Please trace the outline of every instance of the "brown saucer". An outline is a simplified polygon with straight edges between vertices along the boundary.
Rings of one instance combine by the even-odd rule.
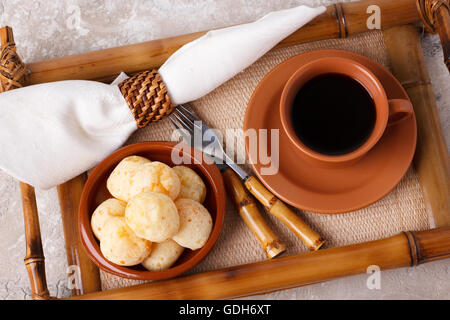
[[[293,73],[302,65],[316,59],[324,57],[341,57],[353,59],[365,66],[375,74],[383,85],[389,99],[409,99],[403,87],[389,71],[377,63],[367,58],[351,52],[336,50],[319,50],[297,55],[282,63],[269,72],[258,85],[249,101],[244,122],[244,130],[251,129],[269,129],[269,135],[268,140],[270,144],[270,129],[279,129],[280,136],[279,147],[279,172],[274,175],[261,175],[260,171],[263,166],[256,160],[252,158],[248,151],[248,139],[246,143],[246,149],[254,171],[264,185],[286,203],[303,210],[321,213],[340,213],[352,211],[368,206],[386,195],[398,184],[410,166],[415,151],[417,136],[416,120],[414,115],[398,124],[388,127],[380,141],[358,162],[335,168],[320,167],[305,161],[296,155],[294,148],[289,139],[283,132],[280,117],[279,106],[280,98],[284,85]],[[268,155],[271,148],[269,143]]]

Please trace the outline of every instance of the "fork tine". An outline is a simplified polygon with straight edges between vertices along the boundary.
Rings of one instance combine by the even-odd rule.
[[[196,126],[195,125],[194,121],[181,111],[176,108],[174,112],[175,116],[177,116],[181,118],[192,127]]]
[[[181,130],[180,126],[177,123],[173,118],[173,114],[170,114],[168,117],[173,126],[178,130]]]
[[[188,108],[183,105],[179,105],[177,109],[183,113],[183,114],[188,116],[194,121],[201,121],[201,119],[194,113]]]
[[[176,128],[179,133],[183,138],[184,139],[186,144],[191,145],[192,143],[192,137],[190,134],[186,133],[186,129],[181,128],[177,123],[176,121],[172,119],[172,115],[171,115],[168,117],[173,126]]]
[[[194,134],[194,130],[193,125],[188,124],[181,118],[179,114],[174,112],[169,117],[170,119],[172,115],[178,123],[186,130],[187,130],[190,135],[192,135]],[[173,122],[173,119],[172,120]]]

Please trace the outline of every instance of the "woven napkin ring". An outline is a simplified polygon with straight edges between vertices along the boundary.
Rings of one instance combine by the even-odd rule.
[[[166,87],[159,73],[155,70],[152,70],[141,72],[125,80],[118,85],[140,129],[148,125],[149,123],[158,121],[167,116],[173,111],[174,107],[171,101]]]

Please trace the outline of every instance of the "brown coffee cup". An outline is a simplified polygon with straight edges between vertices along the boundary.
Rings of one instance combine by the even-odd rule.
[[[297,152],[297,154],[310,162],[320,165],[327,165],[347,164],[356,161],[362,157],[377,144],[388,126],[398,124],[412,115],[413,109],[411,101],[403,99],[388,99],[385,91],[379,80],[372,72],[362,65],[350,59],[335,57],[321,58],[306,64],[301,67],[290,77],[285,86],[282,93],[280,103],[280,115],[283,129]],[[296,95],[303,85],[312,79],[325,74],[341,74],[352,78],[362,84],[371,96],[374,102],[376,116],[373,130],[369,137],[360,147],[353,151],[342,155],[328,155],[320,153],[311,149],[304,144],[295,132],[291,116],[293,104]]]

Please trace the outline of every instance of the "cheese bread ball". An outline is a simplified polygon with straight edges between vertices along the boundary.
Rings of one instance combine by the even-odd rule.
[[[116,264],[123,266],[133,266],[142,263],[146,257],[150,255],[152,247],[152,243],[135,235],[133,231],[127,226],[123,217],[117,217],[106,223],[100,243],[100,248],[103,255],[106,259]]]
[[[144,164],[140,169],[139,173],[135,176],[134,183],[130,190],[130,194],[133,196],[146,191],[161,193],[167,195],[173,200],[177,198],[180,191],[181,184],[177,174],[172,168],[163,163],[155,161],[150,163]]]
[[[104,227],[108,221],[115,217],[123,217],[125,213],[126,202],[112,198],[105,201],[98,206],[94,212],[91,218],[91,224],[92,230],[94,234],[97,239],[101,240]]]
[[[180,218],[180,227],[178,232],[172,239],[182,246],[194,250],[198,249],[204,246],[209,237],[212,230],[212,219],[207,209],[200,203],[191,199],[177,199],[175,202]]]
[[[193,170],[185,166],[176,166],[172,168],[177,174],[180,179],[181,184],[181,188],[180,193],[178,197],[181,198],[185,198],[194,200],[198,202],[203,203],[205,199],[206,193],[206,187],[203,181],[199,175]]]
[[[161,243],[154,243],[153,245],[151,254],[144,260],[142,264],[147,270],[152,271],[160,271],[168,269],[175,263],[185,249],[179,245],[174,241],[170,239]]]
[[[132,198],[130,200],[127,205],[125,213],[125,218],[128,225],[136,234],[138,236],[153,242],[162,242],[167,240],[177,233],[180,223],[179,216],[175,205],[171,198],[164,194],[152,192],[143,192]]]
[[[128,201],[131,196],[130,191],[135,182],[136,176],[141,169],[143,165],[151,163],[151,161],[145,158],[138,156],[130,156],[123,159],[115,168],[109,177],[107,181],[107,188],[110,193],[116,198],[124,201]]]

